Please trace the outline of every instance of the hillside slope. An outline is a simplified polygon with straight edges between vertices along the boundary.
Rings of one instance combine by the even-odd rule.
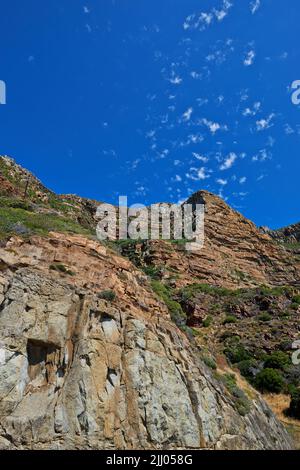
[[[220,449],[291,449],[294,444],[284,428],[256,390],[249,384],[241,380],[238,372],[230,362],[224,366],[214,362],[214,355],[223,354],[220,332],[232,329],[233,336],[242,337],[242,323],[247,316],[254,318],[261,307],[250,298],[244,299],[235,315],[241,321],[224,327],[222,320],[232,288],[259,289],[261,284],[291,286],[285,297],[296,296],[299,283],[299,260],[296,255],[289,256],[286,249],[230,208],[218,197],[203,191],[193,196],[193,200],[204,200],[206,207],[206,240],[204,249],[199,253],[186,253],[182,244],[163,241],[125,242],[104,244],[96,241],[94,234],[96,201],[85,200],[76,196],[58,196],[45,188],[36,178],[7,158],[0,158],[0,294],[0,448],[17,449],[110,449],[197,448]],[[264,347],[276,348],[279,344],[269,341],[266,333]],[[214,316],[209,327],[202,324],[208,314]],[[219,308],[210,311],[221,291],[223,301],[218,299]],[[295,316],[293,327],[297,327],[297,310]]]
[[[282,426],[256,392],[228,388],[220,376],[204,365],[198,350],[170,319],[167,309],[153,294],[146,276],[136,270],[132,264],[108,251],[98,243],[82,237],[52,233],[48,238],[33,237],[29,241],[13,238],[0,251],[1,268],[0,321],[1,354],[0,379],[0,444],[2,448],[48,449],[59,448],[200,448],[233,449],[283,449],[293,447],[290,439]],[[104,293],[109,289],[113,290],[115,297]]]

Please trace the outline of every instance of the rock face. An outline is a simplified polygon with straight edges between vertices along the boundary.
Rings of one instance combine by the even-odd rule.
[[[33,237],[26,241],[13,237],[0,250],[0,448],[5,449],[161,449],[173,448],[194,449],[291,449],[292,445],[289,436],[257,392],[252,389],[249,411],[240,414],[233,399],[215,373],[200,361],[199,351],[171,321],[165,305],[157,299],[151,290],[146,276],[127,260],[116,255],[96,242],[82,237],[51,233],[48,238]],[[117,299],[104,300],[101,291],[113,288]]]
[[[300,223],[298,223],[279,229],[280,230],[275,230],[270,233],[273,238],[282,242],[287,242],[292,244],[295,243],[295,244],[300,242]]]
[[[253,287],[264,284],[271,285],[285,285],[300,286],[300,257],[288,251],[268,234],[263,234],[253,223],[231,208],[220,198],[206,191],[198,191],[187,202],[193,204],[205,204],[205,231],[204,248],[196,252],[187,252],[183,244],[170,243],[162,240],[144,242],[132,256],[133,259],[139,259],[140,264],[151,265],[162,268],[164,278],[173,277],[176,285],[180,286],[196,282],[202,282],[231,288],[242,287]]]
[[[212,368],[205,356],[208,341],[211,352],[221,353],[218,334],[224,332],[223,316],[227,301],[224,294],[216,310],[216,299],[207,288],[184,300],[179,297],[180,290],[197,283],[228,288],[246,287],[255,291],[263,284],[271,286],[289,285],[293,291],[291,298],[280,297],[271,303],[276,329],[293,340],[297,332],[290,333],[287,321],[280,330],[282,304],[285,309],[299,301],[296,287],[300,285],[300,260],[297,251],[287,247],[271,233],[262,233],[249,221],[211,193],[199,190],[188,202],[205,204],[205,247],[199,252],[185,252],[184,243],[172,243],[160,240],[117,244],[104,245],[94,240],[97,202],[72,195],[59,196],[45,188],[39,180],[8,157],[0,157],[0,449],[289,449],[294,446],[288,434],[258,393],[236,373],[235,383],[223,355],[224,367]],[[258,342],[247,336],[258,312],[263,308],[255,293],[254,300],[246,294],[231,306],[235,315],[245,325],[229,324],[225,332],[240,336],[250,346]],[[186,318],[192,326],[201,325],[211,310],[214,318],[209,331],[195,340],[190,338]],[[271,331],[266,325],[264,329],[264,349],[269,348]],[[293,329],[298,325],[298,310],[293,306]],[[185,322],[176,323],[181,314],[185,314]],[[292,243],[298,240],[294,229]],[[278,337],[271,346],[277,347]]]

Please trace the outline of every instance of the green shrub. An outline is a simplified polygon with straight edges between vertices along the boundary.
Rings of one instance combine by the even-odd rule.
[[[285,370],[288,365],[290,364],[290,360],[289,355],[282,351],[276,351],[274,352],[273,352],[265,359],[264,368],[278,369]]]
[[[51,264],[50,267],[51,270],[54,270],[59,271],[65,273],[67,272],[67,268],[62,264]]]
[[[253,358],[249,359],[247,359],[242,361],[237,364],[238,369],[239,368],[241,375],[245,377],[248,381],[250,381],[254,378],[255,374],[255,369],[256,369],[258,365],[256,360]]]
[[[235,294],[235,291],[229,289],[216,286],[214,286],[207,284],[195,283],[197,284],[192,284],[185,287],[181,289],[180,294],[183,301],[186,301],[192,298],[196,295],[200,293],[207,294],[215,296],[222,297],[230,296]]]
[[[147,276],[151,277],[153,279],[157,280],[161,278],[161,268],[153,265],[151,265],[144,267],[143,270]]]
[[[206,365],[212,369],[215,370],[217,369],[217,367],[216,363],[214,359],[208,356],[203,356],[203,360]]]
[[[277,369],[267,368],[259,372],[256,376],[255,380],[255,384],[256,388],[263,392],[280,393],[284,386],[284,380],[281,373]]]
[[[189,339],[191,340],[193,339],[195,335],[194,330],[185,324],[186,325],[180,325],[179,327],[181,330],[182,331],[186,334]]]
[[[262,295],[269,296],[279,296],[287,294],[290,292],[290,288],[287,286],[283,286],[271,287],[262,285],[259,289],[259,293]]]
[[[27,211],[31,209],[31,205],[28,202],[21,199],[15,198],[4,197],[0,197],[0,207],[4,207],[17,208],[25,210],[27,210]]]
[[[103,290],[102,292],[98,293],[98,298],[103,299],[107,301],[113,302],[112,301],[116,300],[116,293],[112,290]]]
[[[299,304],[295,302],[293,302],[290,304],[290,308],[293,310],[298,310],[299,306]]]
[[[294,296],[293,295],[292,302],[297,304],[300,305],[300,294],[298,294]]]
[[[222,380],[228,390],[232,393],[233,393],[234,389],[236,386],[236,379],[234,374],[227,373],[222,376]]]
[[[236,381],[234,374],[229,374],[227,373],[222,376],[222,380],[228,390],[232,396],[235,406],[238,412],[241,416],[245,416],[250,411],[251,405],[249,400],[244,392],[237,386]]]
[[[202,322],[203,327],[208,327],[212,324],[213,318],[211,315],[208,315]]]
[[[284,377],[288,387],[296,387],[296,388],[300,386],[300,365],[293,364],[289,364],[284,370]]]
[[[264,312],[262,313],[258,316],[258,320],[263,322],[267,322],[271,320],[272,318],[272,317],[268,312]]]
[[[152,280],[151,284],[152,288],[156,295],[162,299],[166,305],[169,311],[171,318],[177,326],[183,327],[182,326],[186,325],[187,318],[185,313],[182,309],[181,305],[176,301],[172,299],[171,294],[170,288],[160,282],[156,280]]]
[[[280,311],[279,314],[280,317],[283,318],[288,318],[290,317],[290,313],[292,313],[287,310],[283,310],[285,311]]]
[[[300,389],[296,389],[291,392],[291,400],[290,405],[287,411],[287,415],[294,418],[299,419],[300,419]]]
[[[65,232],[69,232],[86,235],[90,235],[92,233],[74,221],[52,214],[44,214],[32,212],[23,208],[5,207],[0,207],[0,238],[5,238],[14,234],[16,228],[20,227],[21,225],[27,229],[28,233],[32,233],[44,236],[48,234],[50,231]]]
[[[229,324],[236,323],[237,322],[237,318],[236,317],[232,315],[228,315],[228,317],[227,315],[223,322],[224,326],[225,324]]]
[[[228,359],[232,364],[239,363],[246,360],[251,359],[251,357],[249,353],[241,343],[237,342],[229,345],[224,349],[224,353]]]
[[[51,264],[49,268],[51,269],[49,270],[54,270],[62,273],[67,274],[72,276],[76,274],[75,273],[67,268],[66,266],[60,263],[56,263],[58,264]]]

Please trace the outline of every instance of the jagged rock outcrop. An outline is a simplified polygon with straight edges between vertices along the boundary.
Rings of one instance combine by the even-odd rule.
[[[204,229],[205,233],[204,246],[200,251],[192,252],[186,251],[183,243],[178,244],[160,240],[156,241],[147,241],[137,245],[135,252],[131,253],[133,259],[143,265],[162,267],[163,278],[173,278],[176,285],[180,286],[195,282],[202,282],[231,288],[240,287],[252,287],[264,284],[269,285],[285,285],[300,286],[300,259],[278,243],[268,234],[263,234],[253,223],[231,208],[219,197],[206,191],[198,191],[187,202],[191,204],[205,204],[205,222]]]
[[[164,448],[255,449],[290,449],[293,445],[288,435],[258,393],[251,389],[249,410],[241,414],[235,406],[235,402],[215,373],[203,364],[196,348],[171,320],[164,304],[156,298],[151,290],[146,276],[135,268],[129,261],[118,256],[95,241],[83,237],[51,233],[48,238],[33,237],[26,241],[15,237],[0,248],[0,448],[5,449],[69,449],[88,448],[101,449]],[[100,293],[106,289],[113,289],[117,299],[103,300]]]
[[[280,242],[294,244],[300,243],[300,223],[298,223],[280,229],[271,231],[270,234],[273,238],[280,241]]]

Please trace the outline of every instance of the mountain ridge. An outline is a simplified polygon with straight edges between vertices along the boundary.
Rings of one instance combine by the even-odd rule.
[[[125,240],[99,243],[95,235],[95,212],[98,202],[71,195],[56,196],[19,166],[11,160],[0,159],[0,174],[8,183],[0,189],[0,449],[159,449],[163,448],[248,449],[290,449],[296,445],[256,389],[257,381],[243,375],[240,358],[255,361],[249,368],[259,375],[285,340],[288,355],[299,328],[300,298],[299,293],[300,267],[298,253],[266,234],[212,193],[201,191],[191,196],[189,203],[205,202],[205,245],[199,253],[187,253],[182,242],[159,240]],[[282,375],[282,389],[287,390],[299,372],[290,364],[288,370],[276,373]],[[271,332],[275,327],[282,337],[272,339]],[[270,311],[268,321],[260,320],[266,309]]]

